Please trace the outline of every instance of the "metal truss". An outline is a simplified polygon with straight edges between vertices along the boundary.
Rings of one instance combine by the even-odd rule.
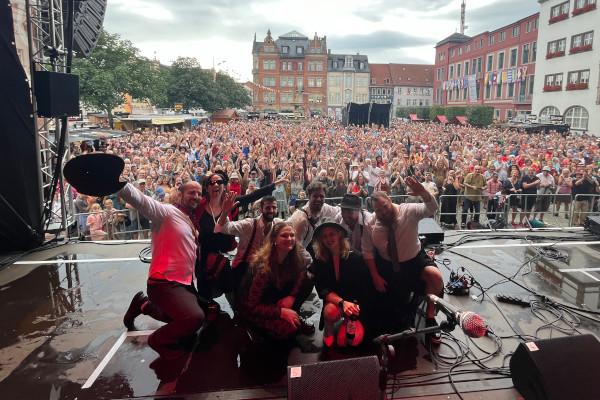
[[[71,190],[65,190],[62,177],[62,164],[59,169],[56,166],[61,149],[64,155],[62,160],[68,160],[68,153],[69,147],[68,134],[63,148],[59,148],[60,142],[61,122],[60,118],[43,118],[38,116],[35,94],[35,71],[47,71],[63,73],[67,71],[67,50],[65,45],[63,17],[63,0],[25,0],[26,5],[29,48],[30,74],[30,83],[34,114],[34,125],[39,141],[38,161],[45,220],[44,230],[59,233],[65,231],[72,222],[72,216],[74,212]],[[52,181],[57,183],[54,199],[52,199]]]

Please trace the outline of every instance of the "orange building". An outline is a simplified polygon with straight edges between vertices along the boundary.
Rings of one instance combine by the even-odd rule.
[[[318,37],[316,32],[312,40],[296,31],[285,34],[274,40],[269,29],[263,42],[257,42],[255,36],[253,44],[253,82],[255,86],[252,100],[255,111],[296,112],[306,115],[326,115],[327,105],[327,55],[326,36]]]

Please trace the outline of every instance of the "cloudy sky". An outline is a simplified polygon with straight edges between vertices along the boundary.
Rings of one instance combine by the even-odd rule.
[[[133,42],[146,57],[158,57],[162,63],[169,64],[179,56],[196,57],[204,68],[214,65],[238,80],[250,80],[252,64],[251,50],[254,33],[261,42],[270,28],[274,37],[296,30],[311,38],[316,31],[319,36],[326,35],[328,47],[335,53],[366,53],[372,63],[434,63],[434,44],[458,30],[460,23],[460,0],[213,0],[108,0],[105,22],[105,29]],[[537,0],[467,0],[466,20],[468,27],[465,33],[471,35],[495,29],[537,12],[539,8]]]

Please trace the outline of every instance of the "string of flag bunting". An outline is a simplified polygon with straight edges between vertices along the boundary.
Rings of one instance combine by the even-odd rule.
[[[520,67],[496,71],[489,71],[483,74],[484,85],[490,86],[495,85],[515,83],[525,81],[527,74],[527,66]],[[457,89],[464,89],[469,87],[471,82],[475,79],[475,75],[468,75],[460,78],[444,81],[442,85],[442,90],[447,91]]]

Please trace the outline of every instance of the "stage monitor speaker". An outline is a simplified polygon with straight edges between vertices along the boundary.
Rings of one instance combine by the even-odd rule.
[[[35,80],[35,92],[37,103],[37,111],[39,116],[46,117],[52,117],[75,116],[79,115],[79,75],[45,71],[36,71],[34,76]]]
[[[600,397],[600,373],[597,364],[600,359],[600,343],[594,335],[578,335],[551,339],[546,339],[533,342],[521,343],[513,355],[510,362],[510,370],[514,386],[526,400],[557,400],[596,399]]]
[[[88,57],[95,47],[103,28],[103,22],[107,4],[107,0],[86,0],[84,1],[75,1],[74,27],[73,34],[73,49],[79,56]],[[68,9],[64,3],[68,0],[63,0],[63,12]],[[66,16],[63,16],[65,22],[67,20]],[[67,36],[65,31],[65,38]]]
[[[300,400],[369,399],[378,399],[380,395],[380,365],[376,356],[321,362],[296,366],[288,366],[288,400]]]

